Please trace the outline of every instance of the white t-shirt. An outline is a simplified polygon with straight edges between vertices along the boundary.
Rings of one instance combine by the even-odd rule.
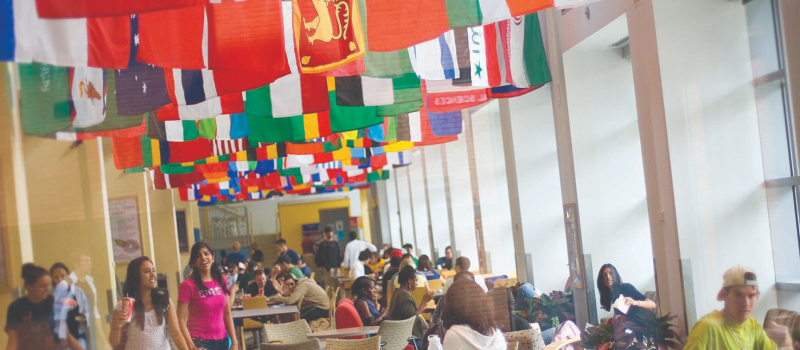
[[[351,280],[351,281],[355,281],[357,278],[365,275],[364,270],[365,272],[364,265],[360,260],[357,260],[351,264],[349,273]]]
[[[361,240],[357,239],[350,242],[346,245],[344,254],[343,263],[345,269],[349,269],[358,259],[360,253],[365,250],[368,249],[374,252],[378,249],[372,244],[368,242]]]
[[[503,334],[495,328],[493,336],[485,336],[464,325],[454,325],[446,332],[443,344],[443,350],[507,350],[507,342]]]

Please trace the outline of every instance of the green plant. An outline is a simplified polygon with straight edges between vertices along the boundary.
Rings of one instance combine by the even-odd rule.
[[[635,338],[632,332],[628,331],[625,326],[626,322],[625,316],[618,316],[608,319],[605,323],[601,323],[599,326],[589,326],[581,334],[582,345],[585,349],[602,350],[629,349],[633,345]]]
[[[538,298],[534,298],[528,302],[529,309],[528,312],[528,321],[539,323],[541,329],[544,330],[559,326],[561,322],[569,320],[574,320],[574,304],[571,294],[566,294],[561,291],[552,291],[549,295],[543,294]]]
[[[683,349],[683,342],[678,336],[675,325],[669,322],[677,317],[670,315],[661,317],[649,312],[640,312],[633,319],[625,316],[615,316],[599,326],[590,326],[581,334],[582,346],[586,349],[609,350],[652,350]]]

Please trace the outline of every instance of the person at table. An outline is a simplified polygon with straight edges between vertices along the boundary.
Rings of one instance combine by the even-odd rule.
[[[301,271],[304,277],[310,277],[312,273],[311,269],[306,263],[305,257],[301,256],[300,262],[296,265]]]
[[[751,349],[757,350],[774,349],[792,349],[792,341],[788,328],[777,324],[771,320],[767,321],[764,328],[759,325],[758,321],[750,316],[760,296],[757,276],[752,269],[742,266],[734,266],[724,273],[722,287],[717,295],[717,300],[724,302],[723,311],[713,311],[699,320],[688,335],[684,349],[689,350],[728,350]]]
[[[445,280],[440,275],[437,271],[433,270],[432,262],[427,255],[421,255],[418,259],[418,263],[417,270],[425,276],[427,280],[441,280],[444,284]]]
[[[281,271],[286,271],[292,274],[298,279],[304,278],[302,271],[296,266],[292,262],[291,258],[286,254],[280,254],[275,264],[280,266]],[[299,258],[298,261],[299,263]]]
[[[351,269],[351,265],[358,263],[361,254],[364,250],[377,251],[377,248],[373,244],[360,239],[358,239],[358,233],[357,229],[352,229],[349,234],[350,242],[348,242],[345,248],[343,262],[342,262],[345,269]]]
[[[405,254],[400,264],[399,269],[401,272],[406,266],[410,266],[415,269],[417,287],[426,289],[427,291],[431,291],[427,282],[427,278],[420,272],[416,270],[416,266],[411,255]],[[397,276],[395,276],[393,284],[394,288],[399,288],[400,284]]]
[[[254,272],[257,268],[257,263],[253,262],[240,262],[239,265],[240,269],[240,273],[238,277],[237,282],[240,290],[245,290],[250,283],[254,280]],[[241,267],[244,266],[244,268]]]
[[[352,281],[358,278],[367,274],[365,266],[366,263],[369,259],[371,255],[371,251],[368,249],[366,249],[360,253],[358,258],[355,262],[351,264],[349,274]],[[371,269],[369,272],[371,273]]]
[[[170,336],[178,349],[184,350],[188,349],[179,327],[178,319],[173,302],[170,300],[167,289],[158,289],[157,282],[156,268],[147,256],[142,256],[134,259],[127,265],[127,278],[123,287],[123,295],[134,299],[133,310],[129,310],[127,304],[124,308],[120,302],[113,312],[109,341],[111,346],[115,348],[121,346],[125,349],[159,349],[166,350],[171,349]],[[132,312],[131,322],[127,323],[128,312]]]
[[[376,283],[373,279],[367,276],[363,276],[356,279],[351,286],[351,292],[355,301],[355,306],[358,312],[364,326],[379,326],[383,320],[388,314],[388,308],[381,311],[377,299]]]
[[[270,299],[272,300],[285,303],[287,305],[295,305],[303,297],[302,309],[300,312],[300,318],[310,322],[311,321],[328,317],[331,305],[327,293],[314,281],[308,278],[296,279],[294,275],[284,271],[277,275],[276,279],[283,282],[283,287],[281,293]]]
[[[234,241],[231,246],[231,253],[227,256],[226,260],[226,264],[235,263],[237,264],[241,262],[248,263],[248,258],[244,253],[240,251],[242,245],[238,241]]]
[[[436,263],[436,268],[438,269],[442,269],[451,270],[453,267],[452,250],[450,246],[445,247],[445,256],[439,258]]]
[[[241,271],[240,270],[239,265],[234,263],[232,263],[227,265],[228,269],[228,272],[230,276],[227,280],[227,283],[229,288],[233,285],[238,283],[238,279]]]
[[[426,308],[427,303],[433,299],[433,292],[425,292],[419,305],[417,305],[411,293],[418,288],[417,281],[418,275],[415,269],[412,265],[407,265],[398,272],[397,281],[401,284],[393,293],[390,305],[389,317],[393,320],[406,320],[423,312]],[[417,339],[414,340],[417,349],[421,349],[421,341],[423,334],[422,324],[416,319],[412,333]]]
[[[387,260],[382,259],[380,254],[377,252],[371,252],[370,257],[366,264],[372,271],[373,273],[378,272],[379,274],[383,274],[385,265]]]
[[[257,269],[254,273],[254,283],[249,284],[247,288],[245,289],[244,294],[249,296],[254,297],[261,295],[268,297],[271,297],[277,294],[278,292],[273,283],[268,280],[267,276],[263,270]]]
[[[250,260],[257,263],[261,263],[264,262],[264,256],[263,252],[259,249],[256,242],[252,241],[250,245],[250,249],[251,255]]]
[[[317,272],[315,276],[316,283],[324,285],[327,284],[334,286],[339,283],[331,277],[337,275],[338,275],[338,270],[341,264],[341,258],[340,249],[338,243],[333,240],[333,227],[327,226],[324,230],[323,241],[319,243],[315,257],[315,263],[317,267]]]
[[[627,313],[627,318],[638,318],[641,312],[650,312],[647,310],[654,310],[657,306],[653,301],[648,299],[631,284],[623,282],[616,268],[610,264],[605,264],[600,269],[597,281],[597,285],[600,296],[600,301],[602,309],[609,311],[613,309],[615,313],[623,314],[614,308],[614,304],[619,297],[623,296],[625,305],[630,307]]]
[[[87,349],[88,326],[88,316],[90,311],[87,297],[81,288],[71,284],[68,275],[71,273],[65,264],[57,262],[50,269],[50,274],[53,288],[55,325],[55,332],[60,340],[68,339],[66,335],[68,331],[83,348]]]
[[[492,303],[483,290],[477,283],[470,281],[461,281],[455,288],[451,288],[446,294],[448,300],[442,312],[443,325],[446,331],[443,344],[443,350],[457,350],[470,349],[503,350],[507,349],[507,341],[495,321]]]
[[[393,283],[390,283],[390,281],[394,281],[394,277],[396,276],[399,271],[399,266],[402,260],[400,256],[392,256],[386,266],[390,268],[385,272],[382,281],[382,296],[380,301],[381,305],[385,307],[387,304],[387,300],[389,293],[389,288],[394,289]]]
[[[442,320],[442,314],[444,307],[447,303],[447,294],[445,293],[438,301],[436,304],[436,308],[431,316],[431,323],[436,324],[440,320]],[[475,282],[475,277],[471,272],[467,271],[459,271],[453,278],[454,282],[453,283],[456,289],[462,283],[467,281],[473,283]]]
[[[454,271],[457,273],[463,271],[469,271],[471,263],[469,259],[465,256],[461,256],[455,260]],[[488,292],[485,281],[482,277],[478,276],[474,276],[474,279],[477,284],[483,288],[484,292]],[[451,285],[452,285],[454,280],[452,277],[447,279],[444,285],[443,289],[443,293],[446,293]]]
[[[182,335],[189,349],[193,350],[199,348],[207,350],[218,350],[237,349],[238,345],[229,303],[227,283],[223,278],[219,265],[215,264],[213,250],[204,242],[197,242],[192,247],[189,260],[193,268],[192,275],[180,284],[178,300],[178,320]],[[226,337],[230,337],[231,343],[229,348]]]
[[[47,270],[31,263],[22,265],[22,276],[27,294],[11,303],[8,308],[5,330],[8,336],[7,350],[27,349],[47,350],[60,348],[65,345],[74,349],[84,349],[71,334],[66,333],[65,344],[61,343],[56,334],[52,325],[54,318],[54,297],[48,294],[51,283],[51,277]]]
[[[285,239],[277,239],[275,245],[276,251],[278,255],[285,254],[290,258],[292,264],[296,264],[300,261],[300,257],[297,252],[292,249],[288,248],[287,244]]]
[[[413,249],[413,245],[409,243],[407,243],[402,246],[405,251],[405,254],[403,255],[409,255],[413,258],[415,265],[415,267],[418,261],[417,257],[414,254]]]

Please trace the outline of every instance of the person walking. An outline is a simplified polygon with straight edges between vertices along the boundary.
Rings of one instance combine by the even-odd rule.
[[[317,267],[317,273],[315,276],[315,281],[322,286],[329,285],[333,287],[339,284],[332,276],[338,275],[338,271],[341,263],[341,255],[339,246],[337,242],[333,240],[333,228],[328,226],[324,230],[324,240],[319,245],[315,258],[315,263]]]

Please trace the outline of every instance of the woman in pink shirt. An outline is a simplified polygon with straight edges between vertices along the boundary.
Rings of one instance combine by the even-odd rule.
[[[238,348],[228,297],[229,291],[219,266],[214,263],[214,255],[212,250],[205,242],[197,242],[192,246],[189,265],[193,268],[192,274],[180,284],[178,302],[178,316],[181,332],[190,350],[200,349],[211,350],[228,350],[226,330],[232,341],[230,350]]]

